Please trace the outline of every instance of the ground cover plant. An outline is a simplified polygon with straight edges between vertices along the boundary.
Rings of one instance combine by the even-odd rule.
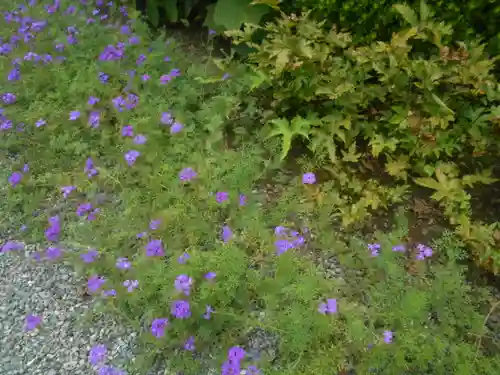
[[[320,181],[315,158],[300,163],[300,173],[293,175],[283,172],[281,142],[273,137],[260,137],[247,130],[253,123],[257,129],[262,109],[248,92],[249,68],[234,62],[226,69],[213,59],[195,60],[166,35],[153,36],[136,14],[114,4],[67,1],[26,3],[2,2],[0,69],[2,77],[0,122],[3,165],[9,169],[1,195],[5,217],[1,224],[15,230],[2,245],[2,252],[16,253],[26,241],[43,245],[42,251],[31,254],[34,262],[70,261],[87,279],[86,291],[141,332],[141,353],[129,372],[144,374],[158,357],[167,360],[172,371],[194,375],[214,367],[222,374],[318,374],[353,371],[357,374],[493,374],[499,371],[498,339],[485,325],[495,308],[489,305],[485,291],[465,282],[464,269],[456,263],[456,255],[466,251],[458,241],[442,240],[432,244],[406,244],[407,228],[403,214],[388,233],[373,233],[369,238],[341,236],[332,226],[341,192],[333,181]],[[123,374],[125,369],[112,368],[105,362],[106,342],[90,351],[89,362],[98,374]],[[320,259],[335,255],[341,274],[329,278]],[[27,316],[27,330],[43,326],[43,316]],[[253,345],[256,332],[264,334],[274,346]],[[278,187],[273,192],[262,191],[265,180]]]

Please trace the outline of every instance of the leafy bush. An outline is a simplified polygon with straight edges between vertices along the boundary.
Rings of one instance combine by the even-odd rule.
[[[266,133],[282,140],[282,159],[287,155],[294,139],[306,141],[310,150],[326,161],[333,176],[340,184],[364,196],[364,203],[353,211],[348,223],[359,221],[367,214],[367,206],[376,209],[381,205],[400,200],[410,178],[417,177],[416,183],[437,190],[432,197],[444,205],[445,212],[468,242],[473,245],[482,261],[492,258],[495,266],[500,265],[500,253],[495,248],[497,224],[486,226],[470,222],[470,196],[464,189],[477,184],[494,182],[490,175],[499,151],[499,139],[496,127],[500,113],[500,88],[492,72],[494,61],[487,58],[482,45],[475,43],[446,44],[442,39],[453,34],[450,26],[432,21],[429,9],[423,5],[419,16],[406,6],[397,7],[411,27],[394,34],[390,42],[379,42],[366,46],[356,46],[348,33],[332,30],[324,32],[323,23],[303,17],[287,16],[265,26],[247,25],[244,31],[230,31],[236,43],[245,43],[257,50],[248,57],[254,72],[248,83],[265,108]],[[375,182],[360,182],[346,172],[349,166],[364,172],[385,174],[403,183],[398,190],[382,193],[382,199],[365,187]],[[253,34],[262,28],[268,35],[260,45],[252,42]],[[470,174],[463,171],[477,171]]]
[[[395,0],[387,0],[374,2],[367,0],[362,1],[350,0],[346,1],[334,0],[301,0],[293,1],[283,0],[280,5],[281,9],[288,13],[304,11],[309,11],[320,21],[325,19],[334,24],[351,32],[356,42],[361,42],[390,39],[392,32],[398,31],[402,25],[397,15],[392,9],[393,5],[401,3]],[[500,53],[500,30],[496,21],[500,13],[500,6],[495,0],[484,0],[464,2],[460,1],[453,1],[431,0],[427,2],[435,12],[438,19],[454,25],[453,40],[465,40],[474,39],[478,36],[488,43],[490,52],[496,54]],[[416,7],[422,2],[419,0],[405,1],[410,7]]]
[[[87,289],[97,300],[122,315],[142,333],[143,356],[136,361],[138,373],[145,373],[156,357],[167,357],[171,369],[190,375],[222,364],[222,374],[236,374],[242,367],[255,374],[257,365],[265,374],[322,374],[353,369],[359,374],[376,373],[495,374],[500,368],[495,341],[479,339],[486,335],[484,296],[463,281],[463,270],[452,262],[440,264],[426,245],[401,247],[406,230],[403,224],[389,235],[376,234],[377,245],[353,238],[347,245],[331,229],[331,202],[337,198],[330,183],[319,184],[311,171],[304,175],[302,181],[280,174],[278,160],[267,152],[278,153],[275,140],[247,142],[240,130],[252,123],[260,109],[248,98],[243,102],[248,76],[238,76],[247,69],[234,65],[231,71],[221,71],[208,60],[198,62],[171,40],[149,38],[147,27],[134,15],[123,25],[112,23],[127,14],[126,9],[97,15],[92,7],[74,6],[64,0],[55,4],[14,7],[11,2],[1,3],[5,12],[0,29],[2,39],[0,65],[2,77],[1,144],[2,159],[12,158],[8,189],[0,190],[3,212],[12,213],[12,226],[27,226],[2,245],[2,252],[15,252],[23,241],[45,244],[48,248],[32,255],[38,261],[70,260],[88,278]],[[314,250],[320,249],[320,257],[336,256],[343,275],[332,279],[325,278]],[[276,343],[273,351],[251,344],[257,331]],[[285,181],[277,192],[262,192],[262,180]],[[333,43],[341,48],[343,35],[331,34]],[[224,129],[234,130],[231,140]],[[466,80],[474,82],[474,70]]]

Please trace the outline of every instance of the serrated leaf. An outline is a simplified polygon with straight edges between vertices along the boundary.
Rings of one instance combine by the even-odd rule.
[[[432,178],[414,178],[414,182],[419,185],[425,187],[435,190],[439,190],[442,189],[442,185],[436,180]]]
[[[416,14],[414,10],[408,6],[403,4],[395,4],[393,6],[400,15],[412,26],[417,26],[419,22]]]
[[[425,1],[426,0],[421,0],[420,5],[420,19],[423,21],[427,21],[430,17],[432,14],[432,13],[429,7]]]
[[[432,92],[432,97],[436,102],[439,105],[444,109],[449,112],[449,113],[454,114],[454,111],[449,108],[438,96],[433,93]]]

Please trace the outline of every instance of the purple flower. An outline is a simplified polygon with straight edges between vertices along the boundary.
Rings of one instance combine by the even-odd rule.
[[[203,316],[204,319],[209,320],[211,317],[211,313],[215,311],[214,310],[211,305],[206,305],[205,312]]]
[[[171,70],[168,74],[172,77],[177,77],[181,75],[180,70],[181,69],[177,69],[175,68]]]
[[[221,203],[229,199],[229,193],[225,192],[217,192],[216,195],[216,199],[217,203]]]
[[[116,266],[117,268],[122,270],[126,270],[131,268],[131,264],[129,260],[125,257],[121,257],[117,259]]]
[[[261,373],[259,369],[255,366],[253,365],[251,365],[247,367],[247,375],[260,375]]]
[[[171,81],[173,77],[168,74],[164,75],[163,74],[160,78],[160,84],[164,85]]]
[[[138,287],[139,283],[139,281],[137,280],[126,280],[123,282],[123,286],[126,287],[128,292],[131,292]]]
[[[371,251],[371,255],[375,257],[376,256],[378,256],[381,248],[381,245],[377,243],[367,244],[368,249]]]
[[[185,264],[186,262],[190,257],[188,253],[185,253],[180,256],[179,255],[178,262],[180,264]]]
[[[12,187],[14,187],[19,184],[22,179],[23,175],[22,173],[16,171],[12,173],[8,180]]]
[[[23,250],[24,248],[24,244],[20,242],[16,241],[12,241],[8,240],[10,241],[5,242],[1,248],[1,252],[6,252]]]
[[[179,173],[179,177],[181,181],[190,181],[195,178],[197,177],[197,173],[191,168],[187,167],[189,168],[185,168]]]
[[[138,233],[136,236],[137,239],[143,238],[147,236],[147,232],[140,232],[142,233]]]
[[[230,74],[229,73],[225,73],[222,77],[223,82],[224,81],[230,78]]]
[[[35,125],[37,128],[42,126],[46,125],[46,121],[43,119],[39,119],[35,124]]]
[[[208,35],[211,36],[216,34],[216,31],[212,29],[211,28],[208,32]]]
[[[60,232],[60,221],[58,216],[54,216],[50,218],[49,219],[49,228],[46,229],[45,234],[47,240],[51,242],[55,242],[58,240]]]
[[[230,241],[233,236],[233,233],[229,226],[225,225],[222,229],[222,235],[221,235],[223,242],[227,243],[228,242]]]
[[[190,305],[188,301],[181,300],[177,300],[172,302],[171,307],[171,312],[174,317],[180,319],[185,319],[190,317],[191,316]]]
[[[28,173],[29,172],[29,168],[28,164],[24,164],[23,168],[23,172],[26,173]]]
[[[143,74],[145,75],[141,75],[143,76],[141,77],[144,82],[149,80],[151,77],[149,74]]]
[[[287,239],[280,239],[275,241],[276,254],[279,255],[280,255],[294,248],[293,244]]]
[[[190,294],[190,290],[192,286],[193,282],[193,279],[187,275],[182,274],[177,277],[174,283],[176,290],[183,293],[187,296],[191,295]]]
[[[89,157],[86,161],[84,171],[87,175],[90,178],[98,174],[98,172],[94,165],[92,158]]]
[[[146,255],[149,256],[162,256],[164,255],[164,251],[163,247],[162,242],[161,240],[152,240],[145,246],[146,250]]]
[[[133,137],[133,127],[131,125],[127,125],[122,128],[122,136],[127,137]]]
[[[42,320],[42,318],[41,316],[37,316],[30,314],[26,316],[25,323],[25,331],[30,331],[38,327],[39,326]]]
[[[50,260],[54,260],[58,258],[62,255],[62,252],[60,248],[51,246],[46,249],[46,257]]]
[[[115,289],[109,289],[111,290],[107,290],[103,291],[103,295],[106,297],[112,297],[117,295],[115,294],[117,294]]]
[[[403,245],[395,245],[394,247],[393,245],[392,251],[397,252],[405,252],[406,250],[405,246]]]
[[[88,122],[89,126],[94,129],[99,127],[100,125],[100,123],[101,115],[99,111],[92,111],[89,115]]]
[[[94,105],[98,103],[100,100],[99,98],[92,96],[90,96],[88,100],[88,104],[90,105]]]
[[[100,83],[106,83],[108,81],[109,77],[109,75],[104,73],[105,72],[99,72],[98,76],[100,81],[102,82]]]
[[[173,123],[173,119],[172,115],[168,112],[163,112],[161,116],[161,120],[160,121],[161,123],[166,125],[170,125]]]
[[[126,153],[125,153],[124,157],[128,165],[131,166],[135,163],[137,159],[140,155],[140,152],[135,150],[131,150]]]
[[[2,100],[4,103],[5,104],[14,104],[16,101],[16,95],[12,93],[6,93],[2,95]]]
[[[178,122],[174,122],[171,126],[170,129],[170,133],[173,134],[179,133],[184,127],[184,125]]]
[[[241,194],[239,196],[239,205],[241,206],[245,206],[247,202],[247,197],[245,195]]]
[[[71,114],[70,115],[69,119],[73,121],[79,118],[81,114],[80,111],[73,111],[69,113]]]
[[[97,250],[95,249],[89,249],[84,253],[80,254],[80,258],[86,263],[91,263],[95,261],[99,254]]]
[[[172,59],[168,56],[165,56],[164,58],[164,62],[170,62],[171,60]]]
[[[246,353],[244,349],[240,347],[236,346],[231,348],[230,347],[228,354],[228,360],[235,362],[239,362],[239,361],[243,360],[246,355]]]
[[[87,220],[91,221],[95,220],[97,215],[100,211],[100,208],[95,208],[90,212],[89,213],[87,217]]]
[[[166,318],[157,318],[152,321],[151,329],[152,335],[156,337],[156,338],[160,338],[164,336],[165,334],[165,330],[168,324],[169,324],[169,320]]]
[[[107,352],[107,349],[105,345],[100,344],[94,346],[90,349],[88,357],[89,361],[92,365],[96,365],[101,364],[105,361]]]
[[[149,225],[149,228],[152,230],[157,230],[161,224],[161,220],[152,220]]]
[[[88,212],[92,210],[92,207],[91,203],[83,203],[78,206],[76,212],[77,216],[81,217],[85,215]]]
[[[106,281],[103,277],[96,275],[92,275],[94,276],[89,277],[87,284],[88,290],[92,293],[94,293],[98,291],[103,285]]]
[[[314,173],[310,172],[303,174],[302,179],[303,184],[314,184],[316,181],[316,177]]]
[[[126,372],[122,370],[120,370],[111,366],[106,365],[104,366],[103,366],[98,369],[97,375],[126,375]]]
[[[195,350],[194,341],[194,337],[192,336],[188,338],[184,345],[184,349],[188,351],[193,351]]]
[[[337,312],[337,300],[335,299],[327,299],[327,303],[320,303],[318,309],[318,311],[322,314],[333,314]]]
[[[393,338],[393,332],[388,330],[385,330],[383,334],[384,338],[384,342],[389,344],[390,343],[392,342]]]
[[[131,33],[130,26],[126,25],[122,25],[124,26],[121,26],[120,31],[121,34],[127,35]]]
[[[208,280],[212,280],[216,277],[216,273],[214,272],[208,272],[204,277]]]
[[[241,372],[240,362],[238,361],[230,361],[228,360],[223,363],[221,367],[221,375],[239,375]]]
[[[72,191],[76,190],[76,187],[74,186],[63,186],[62,188],[61,186],[61,190],[63,194],[64,199],[65,198],[67,198]]]
[[[422,260],[433,255],[433,250],[429,247],[422,244],[418,244],[417,246],[418,253],[415,259]]]

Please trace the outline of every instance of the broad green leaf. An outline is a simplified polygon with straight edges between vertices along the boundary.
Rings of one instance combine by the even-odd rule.
[[[418,19],[416,14],[414,10],[408,6],[403,4],[395,4],[397,5],[393,5],[393,6],[396,10],[411,26],[415,26],[419,24]]]
[[[147,2],[147,13],[149,21],[155,26],[155,27],[159,25],[159,10],[157,0],[152,0]]]
[[[160,0],[164,3],[162,3],[164,10],[165,8],[166,15],[169,21],[172,22],[177,22],[178,20],[179,14],[178,16],[177,0]]]
[[[250,4],[250,0],[220,0],[216,3],[214,12],[213,17],[215,24],[223,27],[228,30],[233,29],[239,29],[242,23],[244,22],[247,9]]]

